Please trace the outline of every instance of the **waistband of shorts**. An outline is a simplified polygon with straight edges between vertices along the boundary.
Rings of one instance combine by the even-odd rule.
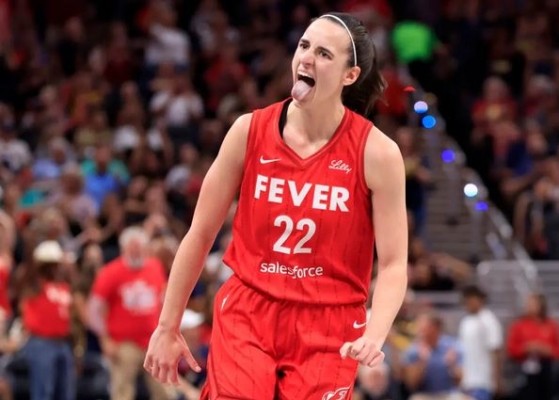
[[[234,274],[228,279],[237,281],[240,285],[244,286],[248,290],[250,290],[261,296],[266,298],[267,300],[288,305],[308,307],[310,308],[321,307],[365,307],[367,302],[336,303],[316,302],[308,302],[297,300],[287,299],[275,297],[261,289],[252,285],[244,280],[240,277]]]

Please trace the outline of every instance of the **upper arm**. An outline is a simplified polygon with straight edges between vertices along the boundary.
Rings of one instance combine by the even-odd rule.
[[[487,330],[486,328],[488,346],[490,350],[497,350],[503,347],[503,333],[501,325],[495,316],[489,315],[491,316],[487,316]]]
[[[209,242],[213,242],[225,219],[231,205],[239,189],[243,175],[245,155],[251,118],[251,114],[245,114],[236,120],[225,137],[218,154],[215,160],[205,176],[201,189],[190,229],[192,233]]]
[[[398,265],[406,269],[408,253],[408,236],[407,213],[405,198],[405,175],[403,158],[397,145],[377,128],[373,128],[369,136],[365,149],[365,177],[368,188],[372,191],[373,221],[380,268],[387,265]]]

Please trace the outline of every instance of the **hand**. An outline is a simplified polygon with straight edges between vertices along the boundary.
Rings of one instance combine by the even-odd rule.
[[[432,352],[432,351],[429,346],[425,343],[421,342],[419,342],[417,347],[418,351],[418,355],[420,360],[425,362],[429,360],[431,356]]]
[[[105,336],[100,339],[100,343],[103,354],[107,357],[113,361],[117,359],[118,346],[110,337],[106,336]]]
[[[451,367],[455,365],[458,359],[458,355],[455,349],[449,349],[445,355],[444,358],[445,364],[449,367]]]
[[[500,377],[498,377],[495,381],[495,395],[498,397],[504,396],[505,392],[504,389],[505,387],[503,379]]]
[[[154,332],[150,340],[146,356],[144,363],[144,367],[155,379],[164,384],[173,383],[176,387],[180,384],[178,376],[178,363],[183,356],[191,368],[198,373],[202,370],[192,355],[183,337],[178,330],[174,331],[159,327]]]
[[[527,349],[529,353],[538,354],[536,355],[546,356],[550,354],[551,352],[550,347],[545,344],[541,342],[536,341],[532,341],[532,342],[527,343]]]
[[[347,342],[341,347],[340,352],[342,358],[350,357],[358,362],[362,365],[373,367],[381,364],[384,360],[385,356],[379,347],[372,340],[365,336],[363,336],[353,342]]]

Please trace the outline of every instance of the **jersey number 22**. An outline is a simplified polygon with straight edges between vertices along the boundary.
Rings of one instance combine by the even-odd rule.
[[[283,215],[278,215],[274,221],[274,226],[279,227],[285,226],[284,231],[274,244],[273,249],[274,251],[285,254],[310,254],[313,250],[308,247],[304,247],[307,242],[312,238],[316,231],[316,225],[313,220],[306,218],[299,220],[296,224],[289,216]],[[297,242],[293,248],[285,246],[285,243],[295,228],[297,231],[306,231],[305,235]]]

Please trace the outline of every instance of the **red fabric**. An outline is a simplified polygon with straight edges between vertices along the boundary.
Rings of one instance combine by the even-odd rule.
[[[363,303],[367,300],[372,268],[374,234],[372,224],[371,194],[366,185],[363,171],[365,142],[372,127],[370,122],[347,109],[340,126],[330,141],[312,156],[302,159],[281,139],[278,126],[283,103],[278,103],[254,112],[250,129],[245,160],[244,174],[238,206],[233,226],[233,241],[224,256],[224,261],[246,285],[267,293],[274,298],[314,304],[342,304]]]
[[[10,32],[11,24],[11,19],[12,15],[11,10],[11,5],[9,0],[0,0],[0,44],[4,45],[8,43],[11,38],[11,30]]]
[[[335,400],[351,398],[358,363],[349,357],[342,360],[339,350],[343,343],[358,339],[365,331],[366,311],[364,305],[352,305],[321,307],[274,300],[245,286],[240,280],[234,276],[222,286],[216,295],[210,354],[207,363],[208,376],[200,399],[328,399]],[[278,370],[286,373],[286,379],[277,379]]]
[[[345,0],[341,9],[345,12],[352,12],[359,11],[365,9],[371,9],[380,15],[386,17],[392,17],[392,10],[390,6],[386,0]]]
[[[38,294],[32,297],[25,298],[22,302],[22,313],[24,328],[33,335],[41,337],[52,338],[62,338],[67,337],[70,333],[70,309],[72,301],[70,286],[64,283],[50,282],[43,282]]]
[[[472,116],[474,120],[480,123],[493,122],[504,118],[513,120],[516,116],[517,112],[517,107],[515,102],[511,99],[500,102],[488,102],[483,99],[480,99],[473,104],[472,111]]]
[[[0,264],[0,309],[3,314],[3,318],[9,318],[12,313],[12,308],[9,300],[8,293],[9,284],[10,278],[10,273],[11,269],[9,265],[4,265]],[[2,261],[0,258],[0,263]]]
[[[157,325],[162,303],[166,282],[164,267],[158,259],[152,258],[146,259],[144,267],[137,269],[133,269],[125,265],[123,258],[118,258],[100,270],[91,293],[104,299],[108,304],[107,326],[110,337],[117,342],[132,341],[142,348],[147,348],[151,334]]]
[[[524,359],[527,355],[527,345],[532,342],[539,342],[547,345],[551,347],[554,358],[559,358],[559,331],[557,323],[550,318],[544,321],[540,321],[533,318],[524,317],[518,320],[512,324],[509,330],[509,335],[507,341],[507,350],[509,355],[513,358],[520,360]]]
[[[383,98],[378,100],[376,103],[376,107],[379,114],[396,116],[397,117],[402,116],[402,117],[407,115],[407,103],[408,99],[405,91],[405,87],[399,79],[396,71],[392,69],[383,70],[383,75],[387,83],[387,87],[383,94]]]

